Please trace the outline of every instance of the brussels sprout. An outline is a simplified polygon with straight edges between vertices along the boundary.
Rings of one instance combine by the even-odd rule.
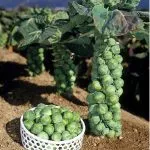
[[[67,131],[70,131],[68,132],[73,133],[77,131],[77,123],[76,122],[73,122],[69,123],[66,127]]]
[[[113,80],[111,76],[109,75],[104,75],[102,78],[102,84],[105,86],[107,86],[113,83]]]
[[[68,131],[64,131],[62,134],[62,138],[63,142],[64,140],[68,140],[72,138],[72,136]]]
[[[120,78],[122,75],[122,71],[117,68],[118,69],[113,70],[111,73],[112,77],[115,79]]]
[[[120,96],[123,94],[123,89],[121,88],[119,88],[116,92],[117,95]]]
[[[89,108],[89,113],[93,114],[96,113],[96,109],[98,105],[96,104],[92,105],[90,105]]]
[[[99,91],[100,91],[102,87],[101,86],[98,80],[96,80],[92,82],[92,86],[94,90]]]
[[[112,46],[111,51],[115,54],[119,54],[120,53],[120,49],[119,45],[114,45],[116,46]]]
[[[30,110],[30,111],[25,112],[23,116],[23,119],[26,120],[31,120],[31,121],[35,119],[35,115],[34,111]]]
[[[101,65],[104,65],[105,64],[105,60],[100,57],[98,58],[97,59],[97,63]]]
[[[31,131],[31,133],[36,134],[38,134],[43,131],[43,125],[40,123],[36,123],[32,126]]]
[[[103,103],[105,99],[105,95],[101,92],[96,92],[93,94],[93,98],[96,103]]]
[[[109,138],[114,138],[115,136],[115,131],[114,130],[110,130],[108,134],[106,136]]]
[[[120,64],[118,64],[117,69],[121,71],[123,70],[123,66]]]
[[[42,117],[41,115],[40,121],[43,125],[47,125],[47,124],[51,123],[51,119],[50,116],[44,115]]]
[[[118,102],[119,101],[119,97],[116,95],[112,95],[108,98],[108,102],[112,104],[114,104]]]
[[[115,81],[114,79],[114,83],[117,89],[121,89],[119,88],[123,87],[124,83],[123,79],[119,78],[118,77]]]
[[[71,77],[72,76],[76,73],[72,70],[69,70],[68,73]]]
[[[119,102],[111,106],[111,110],[116,111],[120,110],[121,105],[120,104]]]
[[[78,134],[74,133],[71,134],[71,139],[72,139],[78,136]]]
[[[87,98],[88,104],[93,105],[91,104],[95,104],[94,100],[93,99],[94,94],[93,93],[91,94],[92,93],[88,94]]]
[[[25,126],[28,130],[30,130],[34,123],[32,120],[24,120],[24,122],[23,122]]]
[[[63,119],[72,120],[73,118],[73,113],[69,111],[65,112],[64,111],[63,118]]]
[[[107,112],[103,115],[103,119],[106,120],[112,120],[113,116],[112,117],[112,112]]]
[[[123,59],[121,55],[114,55],[114,59],[119,63],[122,63]]]
[[[89,118],[90,122],[96,125],[97,124],[100,122],[100,117],[97,115],[93,116],[95,115],[91,116],[91,118]]]
[[[113,114],[113,118],[116,122],[117,121],[121,120],[121,114],[119,113],[115,113]]]
[[[105,114],[108,110],[108,106],[105,104],[99,104],[97,108],[97,112],[101,115]]]
[[[38,51],[38,52],[43,54],[44,50],[43,48],[39,48]]]
[[[71,76],[70,81],[73,82],[76,80],[76,76]]]
[[[62,136],[61,135],[60,133],[56,132],[54,132],[51,137],[51,140],[56,141],[61,141]]]
[[[104,51],[103,54],[104,59],[112,59],[113,56],[111,51]]]
[[[118,62],[114,59],[110,59],[112,60],[108,60],[107,63],[109,69],[111,70],[115,69],[118,65]]]
[[[67,109],[69,108],[61,107],[60,109],[61,114],[62,113],[63,113],[70,110]]]
[[[88,89],[89,92],[92,93],[95,91],[93,88],[92,84],[89,84]]]
[[[65,127],[64,123],[60,122],[61,123],[54,124],[55,131],[59,133],[63,133],[61,132],[65,131]]]
[[[36,120],[38,117],[39,119],[41,115],[40,114],[40,113],[42,109],[43,108],[38,108],[38,106],[34,111]]]
[[[65,89],[67,87],[66,83],[61,83],[60,86],[60,88]]]
[[[106,122],[106,124],[110,129],[114,129],[116,126],[116,122],[112,120],[110,120]]]
[[[99,74],[101,75],[105,75],[109,73],[109,69],[108,69],[107,65],[101,65],[98,69]]]
[[[46,105],[42,103],[39,103],[35,109],[39,108],[43,108],[47,106]]]
[[[120,129],[119,131],[116,131],[115,133],[116,138],[117,137],[121,136],[122,132]]]
[[[58,113],[53,113],[52,115],[52,119],[53,123],[57,123],[62,122],[63,119],[61,114],[57,112]]]
[[[100,132],[102,132],[103,131],[105,127],[104,123],[98,123],[96,126],[96,130]]]
[[[46,132],[42,131],[43,132],[40,132],[37,136],[41,138],[42,139],[48,140],[49,138],[48,134]]]
[[[105,128],[101,131],[102,135],[107,135],[109,132],[109,128]]]
[[[49,124],[45,126],[44,127],[43,131],[44,131],[50,136],[54,133],[54,129],[53,124]]]
[[[64,125],[66,125],[70,122],[66,119],[63,119],[62,121]]]
[[[76,112],[73,112],[73,119],[71,120],[79,122],[80,120],[80,114]]]
[[[59,113],[60,113],[60,109],[55,107],[51,109],[52,113],[52,114]]]
[[[106,87],[105,91],[108,96],[111,95],[115,95],[116,88],[112,85],[108,85],[110,86]]]
[[[46,116],[47,115],[48,116],[52,115],[52,111],[50,107],[48,106],[47,106],[43,108],[40,113],[41,115],[45,115]]]
[[[108,43],[111,47],[112,46],[116,45],[116,43],[115,39],[111,38],[108,39]]]

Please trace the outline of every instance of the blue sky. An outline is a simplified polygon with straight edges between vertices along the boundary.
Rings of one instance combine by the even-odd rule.
[[[66,7],[69,0],[0,0],[0,6],[7,8],[14,8],[19,5],[24,5],[35,6],[35,5],[43,7]],[[138,7],[143,8],[147,8],[148,10],[149,4],[149,0],[141,0],[140,6]]]

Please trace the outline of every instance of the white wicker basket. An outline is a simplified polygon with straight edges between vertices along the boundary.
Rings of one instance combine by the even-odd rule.
[[[82,129],[83,129],[81,133],[76,137],[70,140],[61,141],[57,142],[58,141],[45,140],[40,138],[29,132],[26,128],[23,123],[23,116],[22,114],[20,121],[20,130],[22,143],[25,149],[28,150],[80,150],[82,146],[82,143],[84,135],[85,129],[85,125],[82,119],[81,118]],[[33,107],[32,111],[34,109]]]

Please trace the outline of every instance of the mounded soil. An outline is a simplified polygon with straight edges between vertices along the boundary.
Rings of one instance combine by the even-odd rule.
[[[89,133],[88,121],[87,120],[88,109],[86,99],[87,92],[77,86],[74,90],[74,97],[61,96],[56,93],[55,84],[52,76],[48,72],[44,72],[44,73],[36,77],[27,77],[24,70],[26,62],[24,58],[17,54],[13,52],[5,51],[0,50],[0,150],[23,150],[21,143],[19,131],[19,119],[22,114],[27,110],[33,106],[35,106],[40,103],[51,103],[63,106],[66,106],[75,111],[78,111],[84,119],[87,128],[84,139],[83,144],[82,150],[149,150],[149,122],[143,119],[133,115],[123,110],[122,111],[122,115],[123,135],[118,139],[108,139],[94,136]]]

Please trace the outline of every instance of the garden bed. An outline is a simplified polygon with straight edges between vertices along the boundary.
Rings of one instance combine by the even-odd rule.
[[[52,76],[50,76],[48,72],[45,72],[39,76],[35,77],[27,77],[24,70],[26,61],[23,57],[15,53],[6,51],[0,51],[0,77],[1,75],[0,84],[1,84],[0,91],[0,122],[1,120],[0,127],[0,150],[19,150],[23,149],[20,139],[19,128],[19,118],[25,111],[33,106],[35,106],[39,103],[51,103],[63,106],[67,106],[73,110],[78,111],[84,119],[87,127],[86,134],[84,138],[83,146],[82,150],[148,150],[149,123],[143,119],[133,115],[123,110],[122,111],[122,115],[123,133],[122,138],[112,140],[100,137],[93,136],[89,132],[87,118],[88,111],[86,99],[87,93],[86,91],[80,88],[75,88],[74,93],[74,97],[60,96],[56,94],[55,83]]]

